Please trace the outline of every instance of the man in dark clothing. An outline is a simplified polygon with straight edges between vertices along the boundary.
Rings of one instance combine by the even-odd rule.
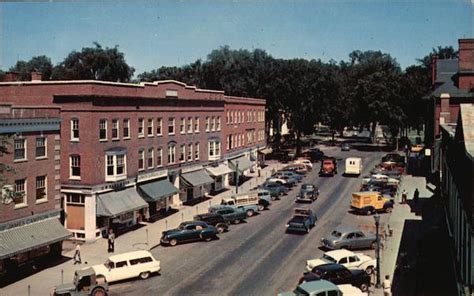
[[[413,200],[415,204],[417,204],[419,197],[419,193],[418,188],[416,188],[414,193]]]

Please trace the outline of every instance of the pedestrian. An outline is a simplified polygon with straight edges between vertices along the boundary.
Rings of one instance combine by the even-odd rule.
[[[82,263],[81,259],[80,248],[80,244],[77,243],[76,246],[74,255],[73,259],[74,257],[74,265],[76,264],[80,264]]]
[[[112,229],[109,229],[108,238],[108,252],[112,252],[113,254],[114,250],[114,247],[115,235]]]
[[[419,193],[418,188],[416,188],[414,193],[413,200],[415,204],[416,205],[418,201],[419,197]]]
[[[407,194],[408,194],[406,190],[404,189],[402,192],[402,199],[401,203],[404,204],[406,203],[407,199]]]
[[[382,285],[384,296],[390,296],[392,295],[391,290],[391,283],[389,275],[387,275],[386,274],[385,279],[382,284]]]

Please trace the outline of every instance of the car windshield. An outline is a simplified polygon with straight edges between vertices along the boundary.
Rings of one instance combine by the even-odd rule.
[[[297,215],[298,216],[294,216],[291,221],[292,222],[299,223],[303,223],[305,219],[305,216]]]
[[[304,185],[303,184],[302,189],[307,190],[313,190],[314,188],[314,186],[312,185],[306,185],[308,184]]]
[[[337,263],[337,261],[332,257],[328,255],[325,254],[320,258],[324,261],[332,263]]]
[[[339,238],[343,235],[341,233],[337,231],[334,231],[330,234],[335,237]]]
[[[296,294],[296,295],[300,295],[309,296],[310,294],[306,291],[300,287],[299,286],[292,292]]]

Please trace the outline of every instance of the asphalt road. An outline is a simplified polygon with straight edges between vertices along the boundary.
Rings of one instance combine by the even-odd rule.
[[[158,247],[152,250],[155,257],[161,261],[162,270],[161,275],[157,275],[145,280],[127,281],[110,285],[110,295],[275,295],[280,292],[293,290],[306,265],[306,260],[320,257],[325,252],[319,248],[320,238],[339,225],[360,226],[363,230],[373,226],[374,222],[372,216],[359,216],[348,212],[352,192],[358,190],[362,178],[348,178],[342,176],[344,165],[342,160],[338,162],[339,174],[334,177],[317,177],[318,164],[315,165],[315,169],[306,176],[303,182],[313,182],[320,187],[320,197],[311,204],[296,204],[295,199],[299,187],[295,187],[287,196],[283,196],[281,200],[273,202],[269,209],[239,225],[231,225],[230,231],[220,235],[220,239],[209,242],[196,242],[179,245],[175,247]],[[285,224],[292,216],[293,210],[298,207],[309,207],[316,212],[318,219],[316,226],[307,235],[285,234]],[[333,156],[344,158],[351,156],[359,156],[363,158],[364,172],[361,176],[368,173],[373,166],[381,160],[382,153],[352,151],[348,152],[335,151]],[[374,250],[367,250],[362,252],[374,257]],[[381,224],[388,220],[387,214],[382,214]]]

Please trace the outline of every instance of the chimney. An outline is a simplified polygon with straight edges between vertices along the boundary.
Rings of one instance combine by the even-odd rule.
[[[435,86],[437,71],[437,59],[438,59],[437,55],[433,55],[431,58],[431,65],[432,75],[432,88],[434,91]]]
[[[6,72],[3,80],[5,82],[13,82],[18,80],[18,73],[14,72]]]
[[[450,103],[450,95],[447,93],[442,93],[440,96],[440,124],[444,124],[451,123]]]
[[[31,72],[31,81],[42,81],[42,74],[43,73],[39,72],[34,71],[36,72]]]
[[[460,39],[458,40],[459,44],[459,70],[462,72],[469,72],[474,71],[474,39]]]

